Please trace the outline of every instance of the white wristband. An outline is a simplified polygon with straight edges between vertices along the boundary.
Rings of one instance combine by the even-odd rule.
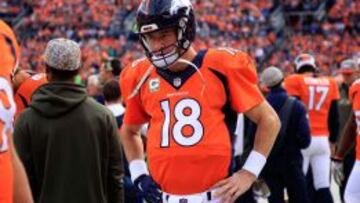
[[[260,153],[254,150],[252,150],[245,163],[242,169],[246,170],[250,172],[256,176],[257,178],[262,170],[266,163],[266,157]]]
[[[140,159],[136,159],[138,160],[134,160],[129,163],[129,169],[131,177],[131,179],[133,182],[139,177],[144,174],[148,175],[149,173],[147,166],[145,161]]]

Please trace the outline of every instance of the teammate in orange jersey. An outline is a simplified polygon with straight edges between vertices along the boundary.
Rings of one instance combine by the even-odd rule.
[[[34,73],[30,71],[19,69],[17,69],[14,73],[12,77],[12,81],[14,92],[15,90],[14,101],[15,99],[16,108],[15,121],[18,116],[31,102],[31,97],[32,95],[38,87],[46,83],[47,83],[46,74],[41,73],[39,74]]]
[[[333,161],[334,177],[337,183],[341,183],[341,182],[344,177],[343,170],[342,161],[345,155],[354,144],[356,145],[356,159],[345,188],[344,199],[346,203],[355,203],[360,202],[360,189],[359,185],[360,181],[360,115],[360,78],[359,80],[360,75],[359,64],[357,64],[355,60],[350,59],[343,62],[342,64],[346,63],[351,64],[350,68],[348,70],[348,75],[346,79],[353,82],[349,90],[349,99],[352,105],[353,114],[348,121],[339,140],[338,147],[336,153],[333,157]]]
[[[310,146],[306,149],[302,151],[304,159],[303,168],[306,175],[310,164],[311,165],[313,177],[313,183],[316,191],[314,197],[316,202],[320,202],[325,203],[333,201],[329,188],[330,184],[329,178],[330,172],[330,155],[334,148],[338,132],[338,116],[337,101],[339,98],[339,91],[335,80],[328,77],[317,77],[315,74],[317,67],[315,63],[315,58],[309,54],[300,54],[295,60],[295,66],[297,74],[292,75],[285,79],[284,85],[289,94],[298,98],[304,103],[308,110],[311,130],[312,140]]]
[[[251,58],[243,52],[225,48],[196,51],[191,44],[195,36],[195,22],[193,9],[189,0],[170,0],[166,1],[154,0],[142,1],[137,14],[137,24],[140,40],[147,57],[130,65],[121,78],[121,86],[126,105],[122,135],[122,142],[129,162],[131,177],[135,184],[142,192],[148,202],[186,202],[190,203],[217,202],[233,202],[252,185],[265,163],[280,127],[280,122],[275,112],[264,99],[257,86],[256,68]],[[232,159],[231,136],[235,130],[237,114],[243,112],[258,125],[255,141],[255,146],[243,168],[230,175],[230,167]],[[140,133],[141,124],[149,122],[147,146],[147,155],[149,170],[144,160],[144,155]]]
[[[1,55],[0,60],[0,203],[10,203],[14,202],[25,203],[32,202],[32,199],[30,190],[24,169],[14,148],[12,139],[13,123],[13,117],[16,109],[13,97],[13,92],[10,83],[10,76],[17,64],[19,59],[19,48],[15,36],[10,27],[1,20],[0,21],[0,51]]]

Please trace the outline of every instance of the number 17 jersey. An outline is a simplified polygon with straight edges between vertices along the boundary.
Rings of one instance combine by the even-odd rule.
[[[264,99],[257,86],[257,78],[255,66],[249,56],[242,52],[236,52],[226,49],[211,49],[198,52],[193,62],[199,69],[199,74],[194,67],[188,66],[184,71],[174,72],[154,68],[149,70],[151,63],[146,59],[126,68],[122,74],[120,81],[121,88],[125,99],[137,87],[145,73],[151,71],[135,96],[125,100],[126,108],[124,123],[128,125],[150,123],[148,131],[147,154],[150,174],[165,192],[173,194],[191,194],[203,192],[209,190],[214,184],[228,176],[231,159],[231,136],[235,129],[237,112],[245,112],[260,104]]]
[[[299,74],[295,74],[286,78],[284,82],[284,86],[290,95],[294,96],[299,97],[304,104],[307,108],[309,116],[311,131],[312,136],[329,136],[329,128],[328,123],[329,113],[332,101],[339,99],[339,92],[337,84],[335,80],[329,77],[315,77],[307,75]]]

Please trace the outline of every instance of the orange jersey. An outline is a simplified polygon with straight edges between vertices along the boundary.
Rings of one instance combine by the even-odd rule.
[[[0,203],[11,203],[13,196],[13,172],[11,160],[11,156],[9,148],[9,144],[8,139],[12,132],[13,128],[13,118],[15,111],[15,104],[13,98],[13,94],[11,86],[9,82],[10,77],[11,73],[16,66],[18,62],[19,56],[19,47],[16,41],[15,36],[11,29],[0,19]]]
[[[230,139],[236,124],[237,112],[245,112],[265,101],[257,86],[257,76],[255,66],[249,56],[242,52],[236,52],[225,49],[212,49],[200,51],[192,62],[199,68],[200,74],[192,67],[188,66],[183,72],[173,72],[152,68],[149,60],[143,60],[129,68],[133,70],[126,71],[125,78],[121,79],[122,92],[133,93],[137,86],[139,91],[131,97],[124,95],[127,104],[124,119],[124,123],[128,125],[150,123],[147,136],[147,154],[150,173],[156,182],[160,184],[162,191],[173,194],[192,194],[207,191],[217,182],[227,177],[231,160],[231,143]]]
[[[27,79],[20,85],[15,94],[14,97],[17,109],[15,116],[16,119],[20,113],[31,103],[31,97],[32,95],[38,87],[46,83],[47,83],[46,75],[44,74],[37,74],[32,76]]]
[[[329,136],[329,130],[328,121],[329,113],[332,101],[339,99],[339,92],[337,84],[335,80],[331,78],[327,77],[314,77],[306,75],[295,74],[286,78],[284,82],[284,86],[290,95],[294,96],[299,97],[304,104],[308,109],[311,131],[312,136]]]
[[[359,162],[360,158],[360,80],[358,79],[350,86],[349,95],[349,99],[352,104],[352,107],[356,118],[357,128],[356,150],[356,158]]]

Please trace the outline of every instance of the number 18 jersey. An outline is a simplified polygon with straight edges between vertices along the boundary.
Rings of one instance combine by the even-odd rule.
[[[189,66],[182,72],[171,72],[167,70],[149,69],[151,65],[148,60],[143,60],[125,69],[120,80],[121,88],[125,99],[135,89],[146,72],[150,71],[149,75],[135,96],[125,100],[126,108],[124,123],[129,125],[136,124],[150,123],[148,131],[147,152],[150,173],[156,182],[160,184],[162,190],[172,194],[191,194],[203,192],[207,190],[219,181],[227,177],[231,160],[231,135],[235,129],[237,112],[245,112],[263,102],[263,97],[257,87],[257,80],[256,69],[251,59],[244,53],[226,49],[211,49],[198,52],[193,62],[199,69],[199,73],[193,68]]]
[[[339,92],[337,84],[335,80],[331,78],[327,77],[315,77],[307,75],[298,74],[294,74],[286,78],[284,82],[284,86],[290,95],[294,96],[299,97],[304,104],[308,109],[311,131],[312,136],[329,136],[329,130],[328,123],[329,113],[332,101],[339,99]]]

